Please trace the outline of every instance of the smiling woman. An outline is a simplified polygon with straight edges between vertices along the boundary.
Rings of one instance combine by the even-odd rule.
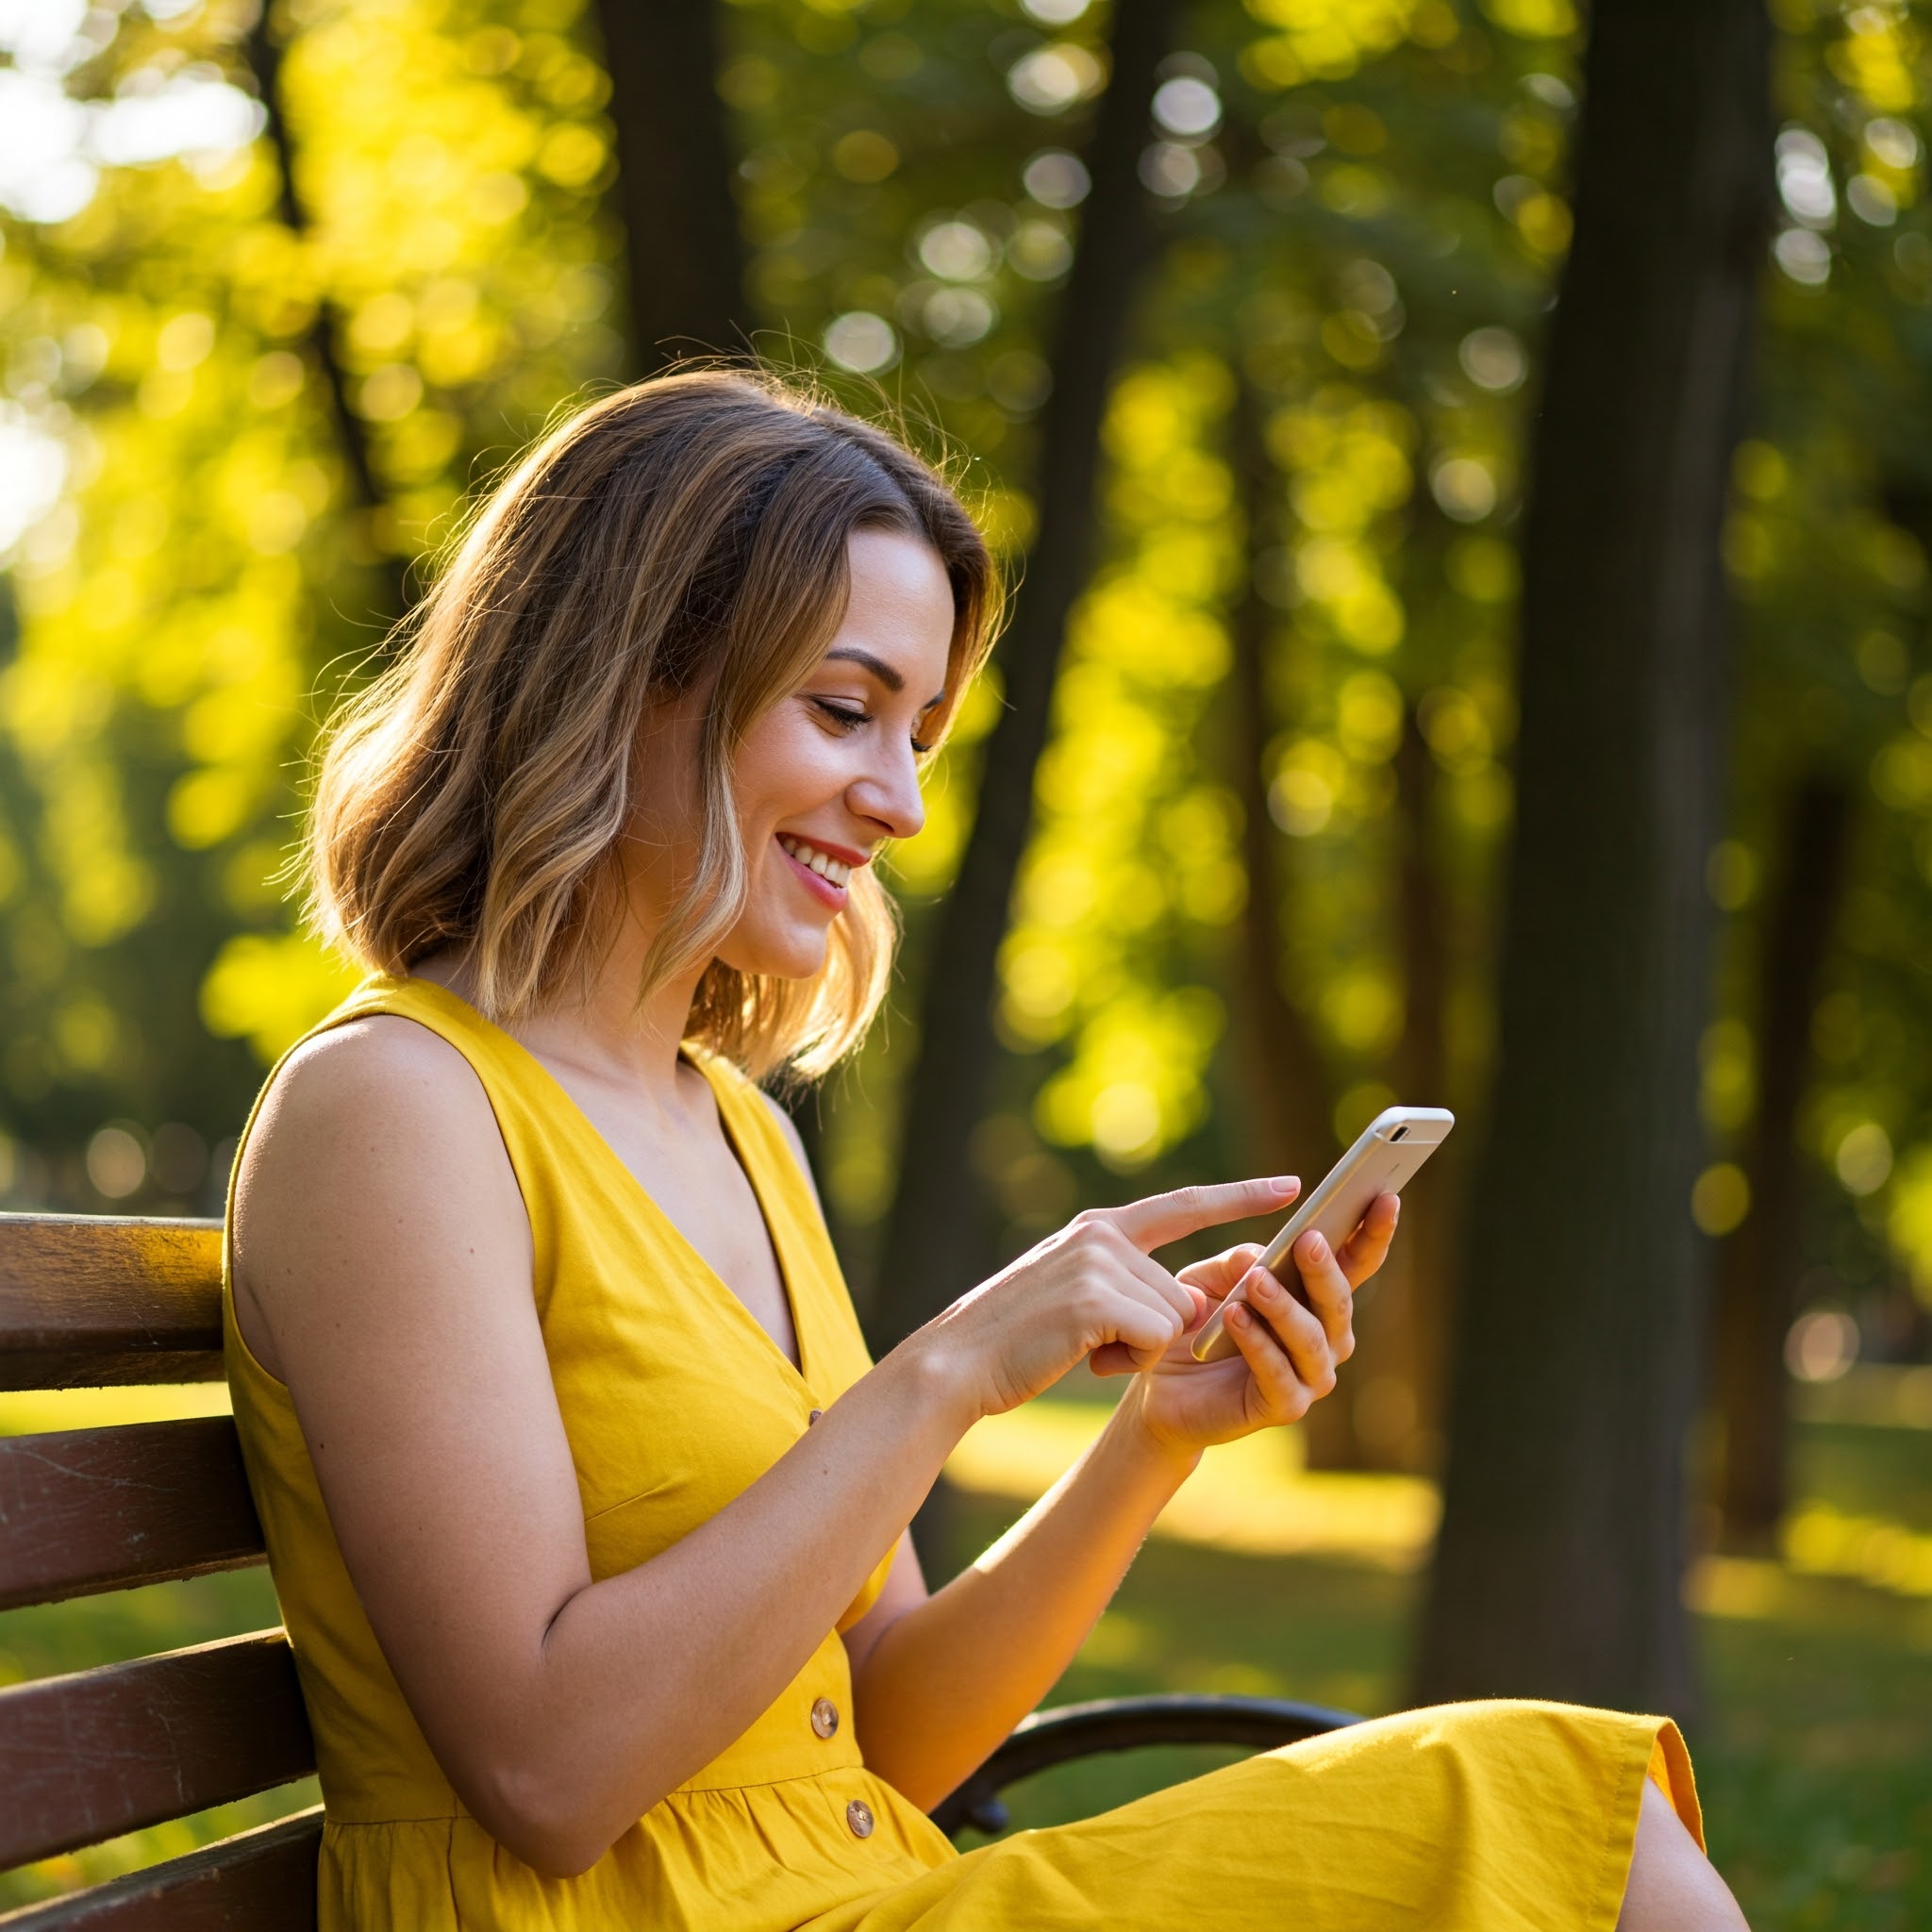
[[[481,510],[413,625],[409,647],[342,721],[324,763],[308,835],[313,915],[324,937],[367,967],[401,973],[441,946],[470,943],[477,1008],[496,1023],[514,1022],[580,980],[624,894],[625,868],[608,862],[641,804],[670,822],[695,813],[694,844],[658,852],[674,895],[642,974],[644,993],[704,959],[691,1034],[760,1075],[788,1061],[810,1075],[851,1050],[884,992],[894,928],[884,894],[869,872],[843,885],[817,962],[768,971],[718,950],[748,905],[776,825],[750,837],[732,781],[783,769],[747,741],[811,721],[833,745],[874,730],[908,690],[878,634],[924,646],[923,685],[903,741],[924,756],[987,649],[997,600],[989,557],[970,520],[935,473],[879,430],[743,375],[695,372],[625,391],[577,415],[537,448]],[[859,867],[889,829],[879,824],[818,846],[830,859]]]
[[[871,858],[921,827],[920,772],[985,650],[995,599],[985,546],[941,478],[881,432],[774,385],[714,371],[641,384],[566,422],[488,500],[384,675],[340,726],[325,753],[307,846],[315,922],[370,977],[272,1071],[238,1155],[225,1259],[225,1345],[239,1435],[312,1723],[327,1816],[318,1875],[321,1931],[981,1932],[1111,1924],[1485,1931],[1502,1925],[1736,1928],[1698,1847],[1687,1759],[1667,1721],[1544,1706],[1471,1706],[1382,1721],[1227,1769],[1106,1818],[958,1855],[928,1817],[1054,1685],[1203,1449],[1302,1417],[1352,1351],[1351,1295],[1387,1255],[1397,1204],[1383,1194],[1338,1247],[1307,1233],[1287,1257],[1299,1297],[1241,1245],[1171,1274],[1153,1253],[1201,1229],[1286,1207],[1293,1179],[1240,1180],[1083,1214],[871,1364],[794,1136],[754,1075],[825,1066],[857,1041],[881,996],[894,928]],[[1043,1500],[961,1575],[929,1593],[905,1529],[966,1430],[1033,1398],[1080,1363],[1132,1379],[1100,1436]],[[1230,1357],[1195,1362],[1186,1339],[1239,1286]]]

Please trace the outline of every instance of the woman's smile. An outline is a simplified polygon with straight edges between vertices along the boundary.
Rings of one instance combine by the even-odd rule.
[[[789,866],[819,901],[833,910],[842,909],[848,898],[847,882],[853,870],[866,862],[865,856],[853,854],[845,847],[832,848],[788,834],[778,833],[775,840]]]

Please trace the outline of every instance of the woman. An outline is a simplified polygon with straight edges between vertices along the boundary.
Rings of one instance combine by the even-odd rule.
[[[324,1928],[718,1928],[718,1932],[1007,1926],[1734,1926],[1742,1923],[1699,1851],[1688,1761],[1668,1722],[1531,1705],[1457,1707],[1383,1722],[1230,1769],[1101,1819],[957,1856],[924,1816],[1054,1684],[1203,1446],[1301,1416],[1350,1351],[1349,1291],[1382,1260],[1397,1214],[1386,1197],[1341,1254],[1306,1241],[1295,1258],[1313,1313],[1257,1270],[1236,1360],[1192,1364],[1183,1338],[1253,1265],[1249,1245],[1171,1275],[1149,1251],[1206,1225],[1281,1209],[1293,1182],[1246,1181],[1080,1216],[872,1367],[866,1359],[795,1138],[751,1080],[787,1063],[814,1074],[855,1044],[884,990],[892,929],[870,860],[921,826],[919,772],[986,651],[995,596],[984,546],[942,481],[885,435],[770,383],[708,372],[641,384],[567,422],[493,494],[421,613],[406,653],[336,733],[323,766],[307,852],[317,924],[373,976],[272,1073],[243,1141],[231,1201],[227,1345],[238,1423],[316,1734],[328,1821],[320,1873]],[[1112,1422],[1076,1470],[961,1578],[928,1595],[905,1525],[970,1424],[1034,1396],[1081,1359],[1133,1378]]]

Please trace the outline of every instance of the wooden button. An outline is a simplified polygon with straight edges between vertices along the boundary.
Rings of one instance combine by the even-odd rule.
[[[822,1417],[824,1412],[821,1409],[815,1408],[809,1411],[808,1419],[808,1425],[816,1424]]]
[[[820,1697],[813,1703],[810,1712],[811,1727],[819,1738],[828,1740],[833,1737],[839,1728],[841,1718],[837,1706],[827,1698]]]
[[[871,1809],[862,1800],[853,1800],[846,1807],[846,1818],[849,1827],[855,1836],[862,1840],[870,1837],[874,1827],[874,1820]]]

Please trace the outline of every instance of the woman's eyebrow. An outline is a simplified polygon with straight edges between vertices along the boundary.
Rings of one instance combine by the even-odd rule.
[[[825,661],[841,660],[856,662],[873,674],[887,690],[895,694],[905,690],[905,678],[895,668],[874,655],[856,646],[848,646],[826,651]],[[945,693],[941,692],[922,707],[922,712],[932,709],[942,701]]]

